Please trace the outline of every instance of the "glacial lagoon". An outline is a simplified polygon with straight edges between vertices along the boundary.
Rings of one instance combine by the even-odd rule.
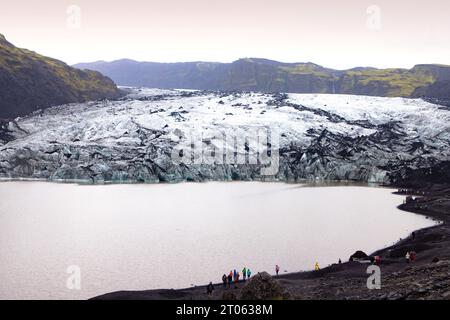
[[[416,230],[434,225],[436,222],[414,214],[401,211],[396,208],[403,200],[402,196],[393,195],[391,189],[363,186],[318,186],[275,183],[247,182],[222,182],[169,184],[87,185],[16,181],[0,183],[0,299],[83,299],[118,290],[141,290],[163,288],[181,288],[221,281],[222,274],[234,269],[250,268],[254,274],[261,270],[273,273],[275,264],[281,265],[281,273],[312,269],[316,260],[322,268],[341,259],[345,262],[357,249],[369,253],[392,244]]]

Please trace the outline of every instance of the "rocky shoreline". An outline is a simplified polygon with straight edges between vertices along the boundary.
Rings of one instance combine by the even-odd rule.
[[[450,299],[450,184],[432,184],[424,188],[408,189],[415,194],[426,195],[398,206],[402,210],[423,215],[443,222],[436,226],[416,231],[409,237],[388,248],[380,250],[372,254],[381,256],[381,290],[368,290],[367,285],[367,270],[368,264],[357,262],[348,262],[332,265],[319,271],[315,271],[285,274],[278,277],[271,277],[266,273],[255,275],[254,279],[246,284],[241,283],[238,289],[223,290],[221,284],[216,284],[214,295],[209,298],[206,294],[206,286],[175,290],[121,291],[98,296],[93,299],[110,300],[126,300],[133,299],[153,300],[157,299],[194,300],[213,299],[217,300],[250,299],[338,300],[398,300],[411,299],[415,300],[432,299]],[[406,263],[405,254],[409,251],[414,251],[418,254],[416,261],[412,263]],[[404,178],[402,186],[408,186],[412,183]],[[398,191],[407,196],[402,187]]]

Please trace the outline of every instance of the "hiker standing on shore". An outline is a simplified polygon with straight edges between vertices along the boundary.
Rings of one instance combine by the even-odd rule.
[[[246,281],[247,273],[247,269],[245,266],[242,271],[243,279],[244,283]]]
[[[315,271],[319,271],[320,269],[318,262],[316,262],[315,265]]]
[[[207,292],[208,296],[212,296],[214,289],[214,287],[211,281],[207,287]]]
[[[223,288],[226,289],[227,285],[227,278],[226,274],[223,274],[222,279],[223,284]]]
[[[235,268],[233,274],[233,279],[236,280],[237,274],[237,272]]]
[[[278,276],[280,268],[279,265],[276,265],[275,269],[276,273],[277,277]]]
[[[247,279],[250,279],[251,275],[251,271],[248,267],[247,269]]]
[[[236,274],[234,285],[236,289],[237,287],[238,289],[237,283],[238,285],[240,275],[238,271]]]
[[[231,285],[233,281],[233,274],[231,270],[228,276],[228,288],[231,288]]]

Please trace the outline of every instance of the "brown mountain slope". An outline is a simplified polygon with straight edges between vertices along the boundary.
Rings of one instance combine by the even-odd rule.
[[[40,55],[29,50],[17,48],[6,40],[4,36],[0,34],[0,119],[8,119],[25,115],[35,110],[61,104],[108,98],[117,98],[121,93],[112,80],[95,71],[84,71],[71,67],[60,61]]]

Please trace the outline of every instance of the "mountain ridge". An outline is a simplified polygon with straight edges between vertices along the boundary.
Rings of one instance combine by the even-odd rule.
[[[73,66],[82,69],[90,69],[98,71],[110,77],[120,85],[126,86],[151,87],[166,89],[176,88],[185,89],[212,90],[232,90],[274,92],[313,93],[334,93],[392,97],[405,97],[409,98],[426,97],[444,99],[450,99],[450,70],[450,66],[438,64],[418,64],[410,69],[402,68],[391,68],[381,69],[370,67],[359,67],[343,70],[332,69],[310,62],[287,63],[263,58],[242,58],[230,63],[197,61],[168,63],[154,62],[145,62],[128,59],[115,60],[111,62],[99,61],[92,63],[81,63]]]

